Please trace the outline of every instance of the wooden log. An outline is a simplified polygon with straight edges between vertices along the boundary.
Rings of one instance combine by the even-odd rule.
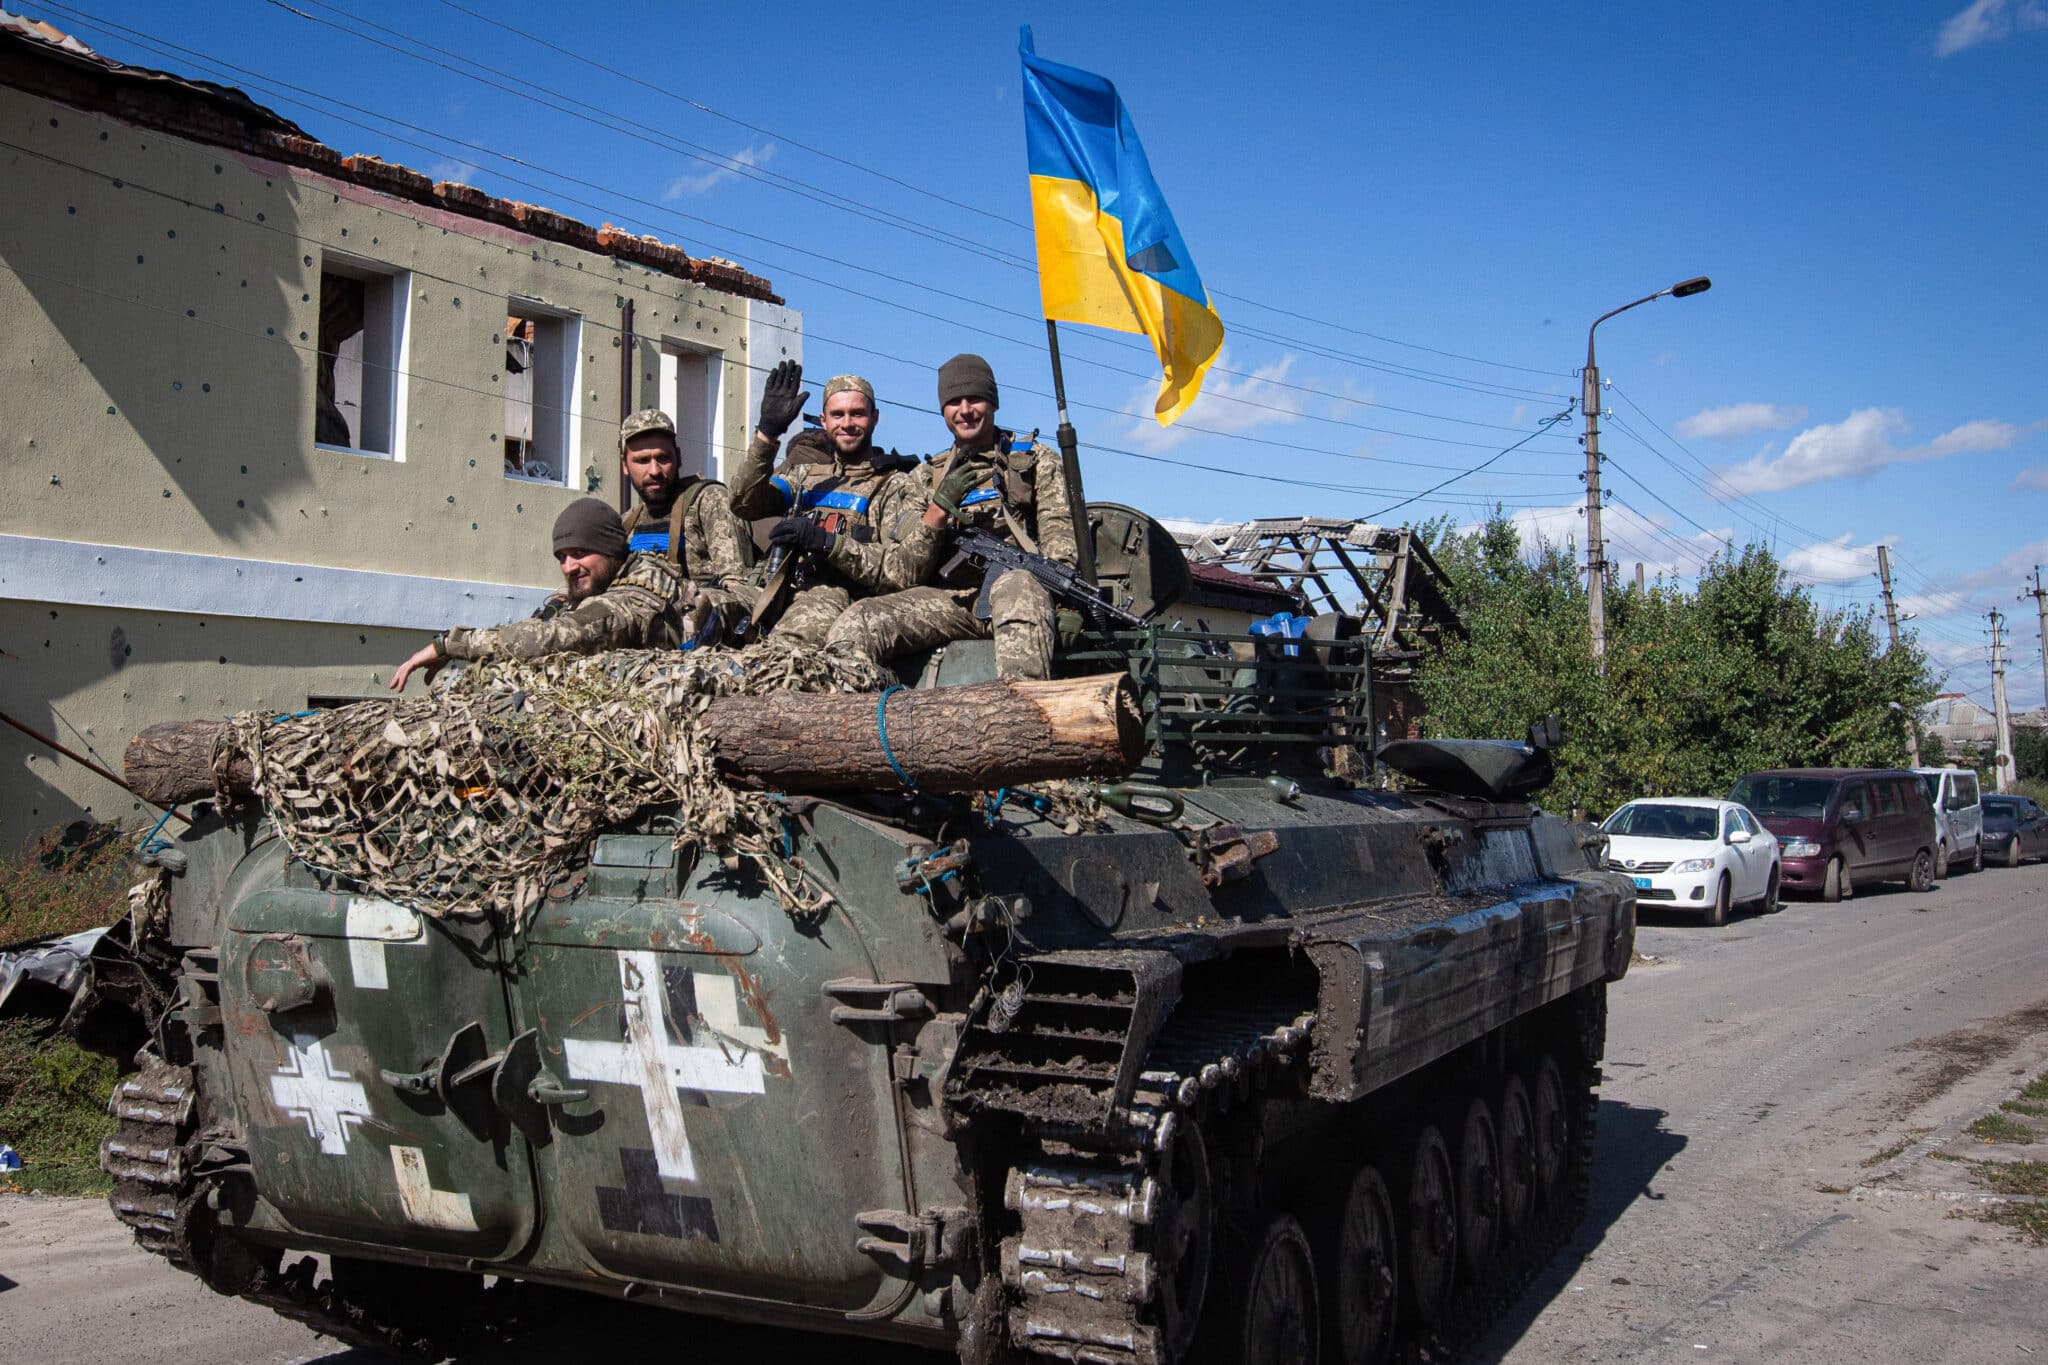
[[[1009,681],[893,692],[882,702],[876,694],[789,693],[721,699],[708,708],[703,720],[722,770],[753,785],[795,792],[894,790],[905,785],[889,760],[889,753],[921,790],[936,792],[978,791],[1051,779],[1125,775],[1144,752],[1143,721],[1129,676],[1111,674],[1038,682]],[[882,742],[882,719],[886,719],[887,753]]]
[[[885,701],[873,693],[788,693],[720,698],[707,706],[701,725],[715,743],[718,765],[728,776],[752,786],[807,793],[903,787],[882,745],[880,720],[885,717],[889,751],[921,790],[941,793],[984,790],[1046,780],[1127,774],[1144,753],[1143,722],[1128,675],[1107,674],[1094,677],[1033,682],[1000,681],[967,686],[895,691]],[[144,800],[167,806],[215,796],[213,756],[226,728],[223,722],[194,720],[153,725],[131,740],[123,762],[128,783]],[[247,760],[236,758],[228,768],[228,798],[249,795],[254,778]]]

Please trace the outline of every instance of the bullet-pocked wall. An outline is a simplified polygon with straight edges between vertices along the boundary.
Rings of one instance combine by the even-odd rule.
[[[801,318],[794,310],[313,170],[0,86],[0,376],[0,710],[116,770],[128,736],[155,721],[374,694],[430,630],[524,616],[557,581],[548,532],[560,508],[586,492],[617,504],[621,487],[616,447],[627,304],[633,321],[630,403],[678,413],[686,461],[717,475],[742,449],[765,371],[779,358],[801,356]],[[6,727],[0,729],[0,848],[82,813],[132,812],[129,796]]]

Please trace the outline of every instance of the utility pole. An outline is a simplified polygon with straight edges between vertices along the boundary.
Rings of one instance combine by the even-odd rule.
[[[2002,793],[2011,790],[2009,771],[2013,763],[2001,632],[2002,613],[1994,609],[1990,612],[1993,685],[1996,727],[1995,790]]]
[[[1889,650],[1896,650],[1899,644],[1897,617],[1887,547],[1880,543],[1876,548],[1889,638]],[[1906,716],[1909,746],[1909,766],[1917,768],[1921,763],[1918,735],[1918,718],[1908,712]]]
[[[1631,309],[1667,296],[1685,298],[1711,289],[1709,277],[1692,277],[1603,314],[1589,326],[1581,398],[1585,422],[1584,444],[1586,456],[1587,571],[1592,655],[1598,673],[1604,674],[1604,656],[1606,641],[1605,604],[1605,546],[1601,525],[1600,464],[1598,420],[1601,409],[1601,388],[1595,352],[1595,334],[1600,323]]]
[[[1591,651],[1597,670],[1604,673],[1604,655],[1606,642],[1604,541],[1602,537],[1599,436],[1598,421],[1601,405],[1600,381],[1597,367],[1592,361],[1589,335],[1589,360],[1584,370],[1581,405],[1585,420],[1583,442],[1586,458],[1585,482],[1586,486],[1587,574],[1591,636]]]
[[[2044,591],[2041,568],[2038,564],[2033,571],[2031,588],[2023,595],[2032,597],[2036,600],[2040,623],[2044,687],[2044,711],[2048,711],[2048,591]]]

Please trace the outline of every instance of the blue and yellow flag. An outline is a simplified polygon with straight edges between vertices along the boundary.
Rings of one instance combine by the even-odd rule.
[[[1154,178],[1132,122],[1111,81],[1036,57],[1028,26],[1020,42],[1028,157],[1043,309],[1047,318],[1147,334],[1155,345],[1164,373],[1155,413],[1162,426],[1172,423],[1191,406],[1222,344],[1223,329]]]

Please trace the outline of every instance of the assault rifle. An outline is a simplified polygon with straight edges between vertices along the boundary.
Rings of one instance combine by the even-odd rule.
[[[1144,629],[1145,619],[1115,604],[1100,587],[1087,583],[1072,567],[1043,555],[1030,553],[978,527],[960,529],[954,541],[955,558],[946,566],[950,569],[964,561],[983,569],[982,585],[974,607],[977,620],[990,619],[989,587],[1002,573],[1014,570],[1028,572],[1046,588],[1056,604],[1077,610],[1094,630]]]

